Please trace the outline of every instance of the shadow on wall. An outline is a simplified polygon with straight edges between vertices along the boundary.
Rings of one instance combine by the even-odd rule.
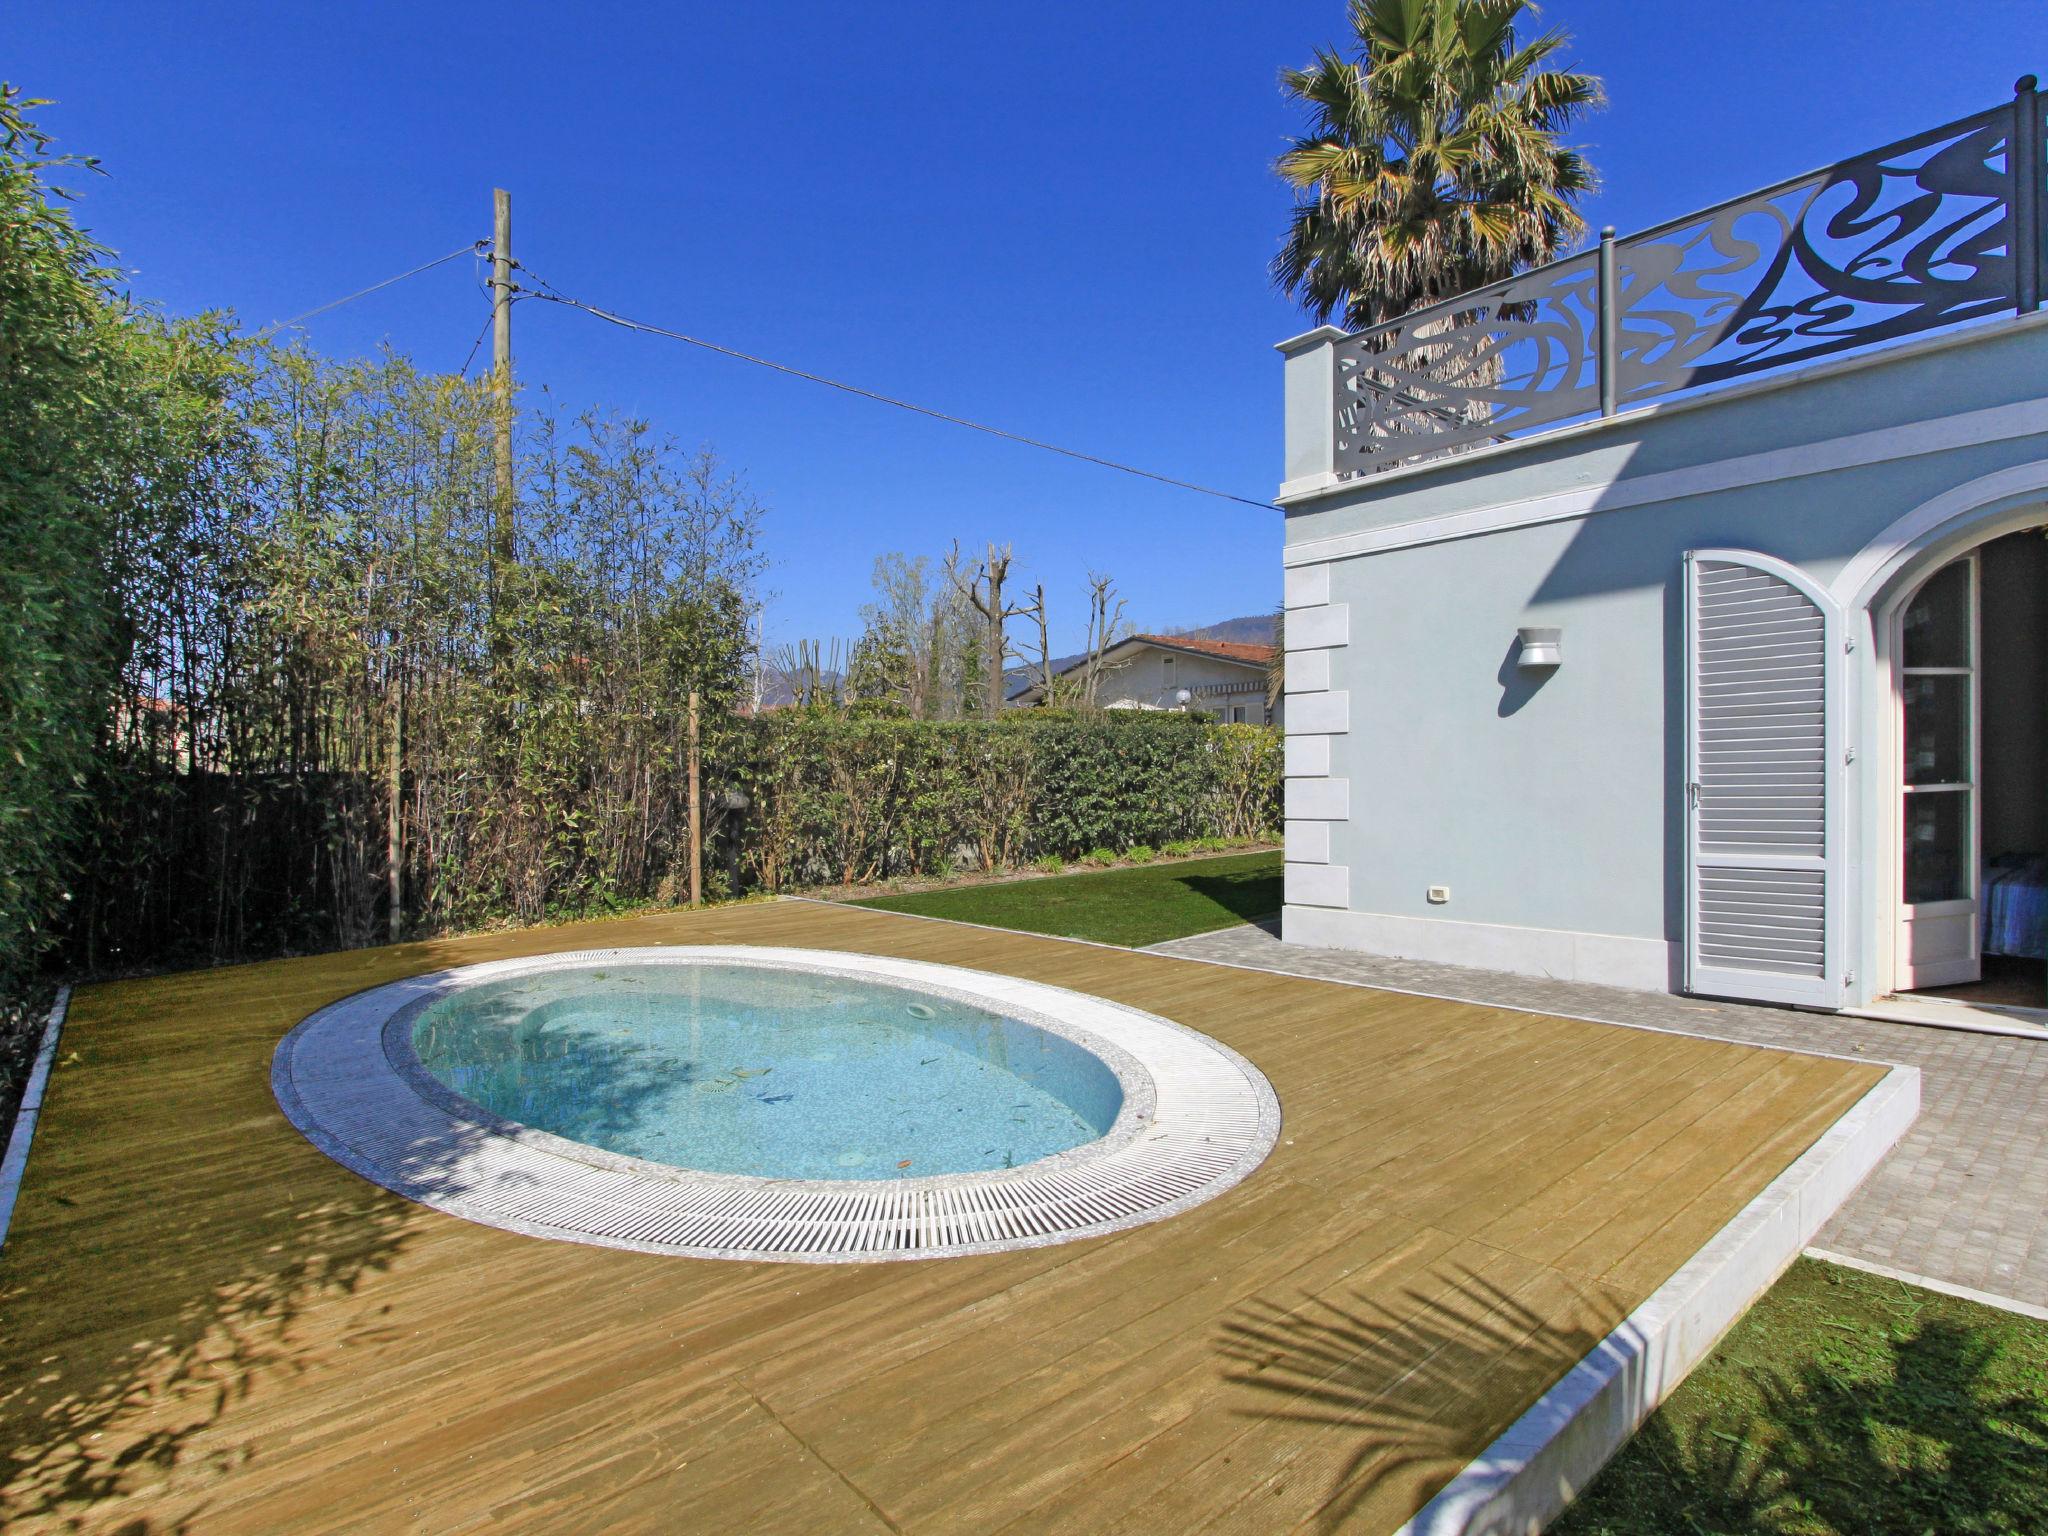
[[[1525,667],[1521,665],[1522,643],[1519,637],[1510,641],[1497,675],[1502,694],[1497,710],[1499,718],[1508,718],[1516,713],[1535,696],[1558,670],[1554,665]]]
[[[1721,547],[1748,548],[1809,568],[1852,556],[1889,518],[1872,514],[1866,497],[1839,489],[1796,516],[1764,515],[1777,486],[1755,487],[1723,497],[1681,497],[1641,506],[1626,500],[1633,479],[1687,466],[1696,450],[1683,436],[1648,431],[1624,452],[1614,472],[1623,477],[1609,493],[1622,503],[1610,510],[1604,497],[1572,527],[1569,537],[1529,594],[1525,611],[1550,624],[1585,602],[1624,592],[1655,592],[1662,608],[1661,720],[1629,723],[1628,729],[1655,729],[1662,740],[1664,935],[1675,941],[1685,933],[1686,814],[1681,790],[1685,758],[1684,554],[1691,549]],[[1521,709],[1543,685],[1545,673],[1519,677],[1512,646],[1498,676],[1503,691],[1498,712],[1503,719]]]
[[[303,1372],[309,1357],[402,1344],[382,1303],[366,1295],[338,1326],[329,1315],[312,1338],[300,1322],[309,1308],[355,1297],[430,1229],[439,1241],[526,1242],[429,1214],[334,1163],[285,1123],[270,1092],[272,1047],[297,1020],[300,989],[279,971],[318,966],[330,997],[474,958],[435,942],[268,964],[275,986],[193,1029],[177,1017],[178,975],[88,987],[77,994],[20,1208],[0,1263],[0,1529],[205,1530],[220,1477],[256,1457],[258,1447],[219,1428],[231,1409]],[[462,1190],[467,1140],[419,1143],[405,1172],[414,1187]],[[630,1255],[580,1248],[560,1260],[599,1269]],[[534,947],[559,946],[567,929],[537,930]],[[113,1294],[117,1312],[101,1313],[79,1298]],[[123,1507],[138,1492],[150,1500],[146,1514]]]
[[[1311,1296],[1290,1309],[1261,1301],[1248,1304],[1225,1322],[1216,1348],[1232,1364],[1227,1379],[1247,1390],[1243,1416],[1285,1426],[1296,1456],[1307,1464],[1334,1466],[1316,1526],[1328,1532],[1346,1528],[1390,1484],[1404,1484],[1411,1508],[1427,1500],[1485,1447],[1472,1439],[1473,1426],[1497,1421],[1502,1401],[1532,1402],[1589,1353],[1621,1321],[1622,1308],[1610,1298],[1546,1274],[1561,1304],[1541,1310],[1467,1268],[1439,1270],[1424,1287],[1405,1289],[1398,1309],[1357,1292],[1342,1300]]]

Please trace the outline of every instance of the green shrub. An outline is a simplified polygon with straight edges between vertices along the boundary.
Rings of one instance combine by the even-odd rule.
[[[1116,711],[1064,722],[1022,726],[1039,742],[1039,780],[1030,811],[1030,841],[1038,850],[1072,854],[1095,848],[1120,848],[1161,842],[1207,830],[1218,830],[1215,775],[1219,765],[1208,750],[1212,729],[1178,715]]]
[[[1157,851],[1149,846],[1141,844],[1127,850],[1124,856],[1126,861],[1135,864],[1144,864],[1154,861],[1158,856]]]
[[[929,721],[822,710],[780,710],[755,719],[711,712],[703,728],[708,892],[718,898],[831,884],[859,885],[1029,867],[1057,873],[1081,858],[1096,868],[1152,857],[1163,844],[1185,853],[1221,846],[1233,805],[1278,805],[1278,752],[1251,753],[1222,734],[1247,728],[1205,726],[1171,715],[1041,716],[1035,710],[988,721]],[[257,781],[241,773],[156,774],[141,763],[103,803],[97,885],[106,892],[144,893],[153,912],[183,910],[168,871],[217,866],[247,916],[238,920],[236,954],[365,943],[375,904],[340,897],[378,889],[383,786],[375,773],[301,774]],[[449,819],[450,838],[414,844],[438,860],[409,880],[420,932],[548,913],[610,910],[687,891],[682,784],[664,764],[639,795],[605,794],[597,716],[570,709],[534,709],[519,754],[520,796],[475,797],[473,817]],[[428,756],[416,731],[412,802],[470,782]],[[1232,787],[1231,771],[1268,763],[1273,783],[1252,795]],[[364,850],[372,857],[325,875],[335,845]],[[137,942],[121,951],[123,962],[148,965],[161,957]]]
[[[961,863],[987,871],[1031,865],[1051,871],[1070,861],[1117,862],[1119,849],[1226,847],[1221,837],[1278,825],[1279,734],[1264,727],[1208,726],[1171,714],[1013,715],[998,721],[933,722],[783,710],[755,721],[735,721],[725,734],[713,781],[740,784],[753,800],[740,832],[743,860],[755,884],[771,889],[941,874]],[[1243,825],[1255,813],[1270,817],[1258,826]]]
[[[145,711],[117,690],[124,650],[135,645],[122,600],[143,570],[171,569],[183,580],[193,556],[163,533],[182,511],[205,497],[220,438],[233,436],[233,413],[219,409],[219,382],[236,364],[210,321],[164,322],[129,304],[125,276],[75,223],[52,177],[67,180],[93,162],[55,152],[27,114],[42,103],[0,83],[0,615],[0,994],[22,984],[67,919],[81,875],[80,851],[100,797],[94,778],[102,733]]]
[[[1280,825],[1283,745],[1282,733],[1266,727],[1239,724],[1216,727],[1210,734],[1208,749],[1212,757],[1216,802],[1212,815],[1213,828],[1237,846],[1255,840]]]

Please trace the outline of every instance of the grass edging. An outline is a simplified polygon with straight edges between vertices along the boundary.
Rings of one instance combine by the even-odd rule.
[[[1056,869],[1045,861],[990,870],[960,870],[938,875],[897,877],[878,881],[795,887],[777,894],[855,905],[872,898],[914,895],[1015,885],[1079,875],[1095,875],[1165,867],[1263,853],[1280,853],[1282,845],[1278,840],[1262,837],[1242,839],[1205,839],[1207,845],[1182,854],[1162,850],[1149,856],[1131,857],[1132,850],[1111,856],[1107,861],[1092,857],[1061,861]]]
[[[2048,1308],[2005,1296],[1972,1288],[1941,1279],[1899,1269],[1828,1249],[1810,1246],[1805,1251],[1805,1256],[1820,1262],[1854,1270],[1876,1277],[1892,1280],[1980,1306],[2011,1313],[2037,1321],[2048,1322]]]

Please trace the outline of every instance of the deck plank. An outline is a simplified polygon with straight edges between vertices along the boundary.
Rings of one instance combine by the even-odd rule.
[[[10,1529],[457,1530],[501,1524],[651,1529],[835,1531],[1391,1528],[1534,1399],[1581,1347],[1662,1281],[1882,1075],[1877,1068],[820,904],[787,902],[481,936],[91,986],[77,992],[29,1174],[0,1266],[0,1517]],[[1079,989],[1178,1019],[1243,1051],[1269,1075],[1284,1107],[1281,1144],[1241,1188],[1171,1221],[1110,1237],[1006,1255],[868,1266],[717,1264],[539,1241],[452,1220],[365,1184],[303,1142],[270,1100],[269,1055],[298,1018],[347,993],[440,966],[582,947],[688,942],[777,944],[961,964]],[[1406,1426],[1406,1449],[1376,1443],[1391,1421]]]

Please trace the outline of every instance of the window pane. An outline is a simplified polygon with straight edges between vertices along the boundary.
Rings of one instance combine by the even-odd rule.
[[[1970,782],[1969,721],[1970,679],[1963,675],[1922,675],[1903,678],[1905,757],[1905,781],[1909,785]]]
[[[1964,839],[1970,796],[1965,792],[1908,794],[1905,798],[1904,902],[1912,904],[1965,899],[1970,895]]]
[[[1969,650],[1969,569],[1966,561],[1946,566],[1923,587],[1908,608],[1903,620],[1904,662],[1905,667],[1963,667],[1971,665]]]

